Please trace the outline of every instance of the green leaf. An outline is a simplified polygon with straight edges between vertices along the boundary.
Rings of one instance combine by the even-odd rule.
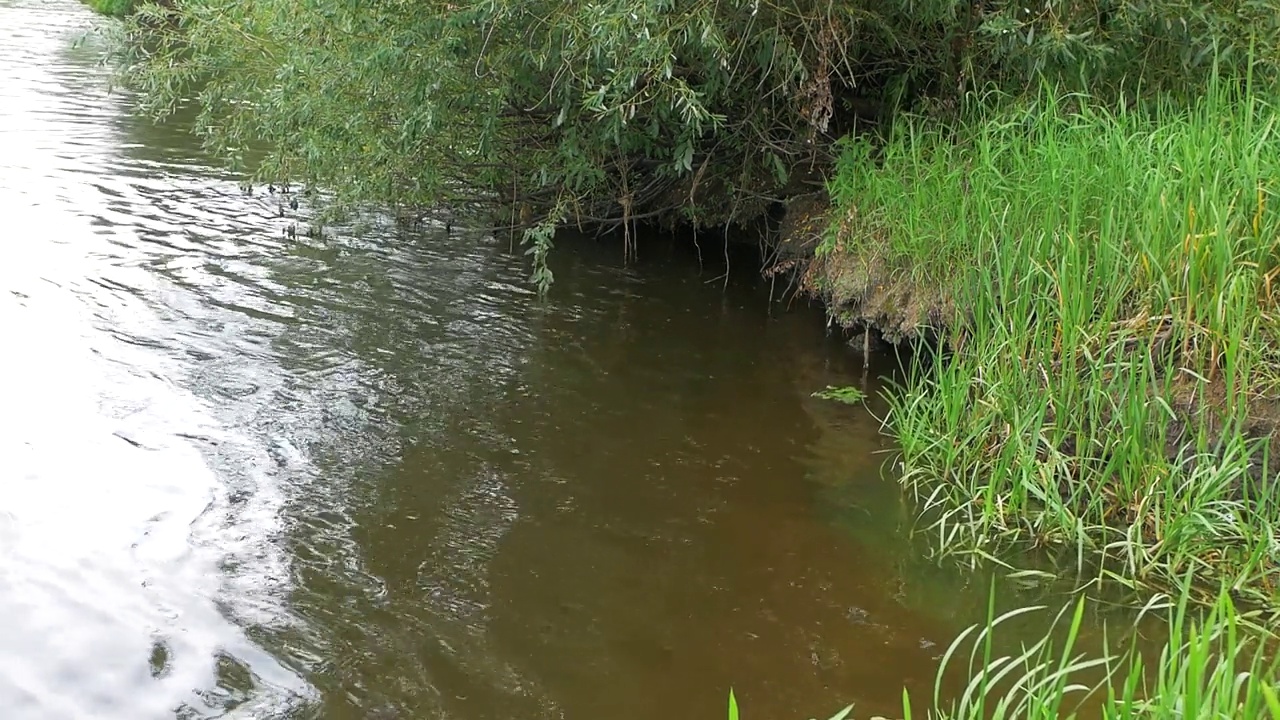
[[[1266,683],[1259,685],[1270,713],[1272,720],[1280,720],[1280,701],[1275,690]]]
[[[844,720],[849,715],[853,708],[853,704],[850,704],[843,709],[839,712],[831,717],[830,720]]]
[[[839,402],[852,405],[859,404],[865,400],[866,394],[857,388],[850,386],[837,387],[828,385],[824,390],[813,393],[811,397]]]

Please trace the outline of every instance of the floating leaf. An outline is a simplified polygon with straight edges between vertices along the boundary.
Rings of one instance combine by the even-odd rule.
[[[812,396],[821,399],[834,401],[852,405],[861,404],[866,398],[866,394],[857,388],[850,386],[837,387],[828,385],[824,390],[813,393]]]

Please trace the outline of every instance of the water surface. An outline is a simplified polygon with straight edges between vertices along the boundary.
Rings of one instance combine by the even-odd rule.
[[[293,718],[718,718],[731,684],[753,717],[810,718],[855,701],[859,716],[893,713],[904,685],[926,691],[943,646],[982,611],[986,578],[927,568],[904,538],[911,516],[882,467],[889,449],[872,414],[810,397],[827,384],[860,384],[875,393],[875,375],[826,330],[818,309],[775,302],[744,265],[725,284],[678,246],[651,242],[629,266],[617,245],[565,238],[554,258],[557,284],[545,302],[532,294],[522,256],[494,237],[374,223],[332,229],[322,238],[286,237],[284,230],[307,219],[260,189],[248,194],[206,157],[180,123],[157,128],[138,116],[127,93],[110,93],[91,14],[73,0],[0,0],[0,210],[6,247],[0,266],[0,625],[0,703],[6,719]]]

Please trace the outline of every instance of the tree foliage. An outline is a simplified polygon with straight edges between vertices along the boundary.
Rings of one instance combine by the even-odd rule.
[[[84,0],[85,4],[95,11],[107,16],[121,18],[128,16],[133,10],[135,6],[135,0]]]
[[[952,109],[987,85],[1015,91],[1048,80],[1093,93],[1191,91],[1212,63],[1233,72],[1271,72],[1280,42],[1280,0],[601,0],[582,2],[532,0],[183,0],[176,7],[144,6],[131,23],[127,73],[159,115],[188,100],[199,102],[200,128],[213,148],[235,161],[256,145],[266,152],[253,170],[264,179],[307,182],[333,189],[341,199],[424,207],[506,199],[516,222],[615,222],[625,217],[680,217],[704,225],[756,213],[784,194],[798,172],[823,164],[829,141],[850,130],[852,117],[924,99]]]

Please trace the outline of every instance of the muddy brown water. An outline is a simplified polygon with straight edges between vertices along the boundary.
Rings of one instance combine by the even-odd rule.
[[[156,128],[138,116],[127,93],[109,93],[93,16],[73,0],[0,0],[0,332],[0,702],[5,720],[196,718],[719,718],[732,685],[750,718],[808,718],[856,703],[855,717],[895,713],[903,686],[927,693],[939,655],[958,629],[981,617],[988,580],[926,563],[907,539],[911,514],[882,466],[891,449],[871,413],[811,398],[826,384],[877,385],[848,347],[827,335],[818,309],[781,306],[744,270],[725,284],[676,246],[647,245],[639,262],[624,266],[618,246],[565,239],[554,259],[557,284],[546,302],[533,297],[522,257],[493,238],[427,229],[410,235],[378,222],[338,228],[322,239],[287,239],[282,232],[305,218],[262,191],[249,195],[205,157],[181,123]]]

